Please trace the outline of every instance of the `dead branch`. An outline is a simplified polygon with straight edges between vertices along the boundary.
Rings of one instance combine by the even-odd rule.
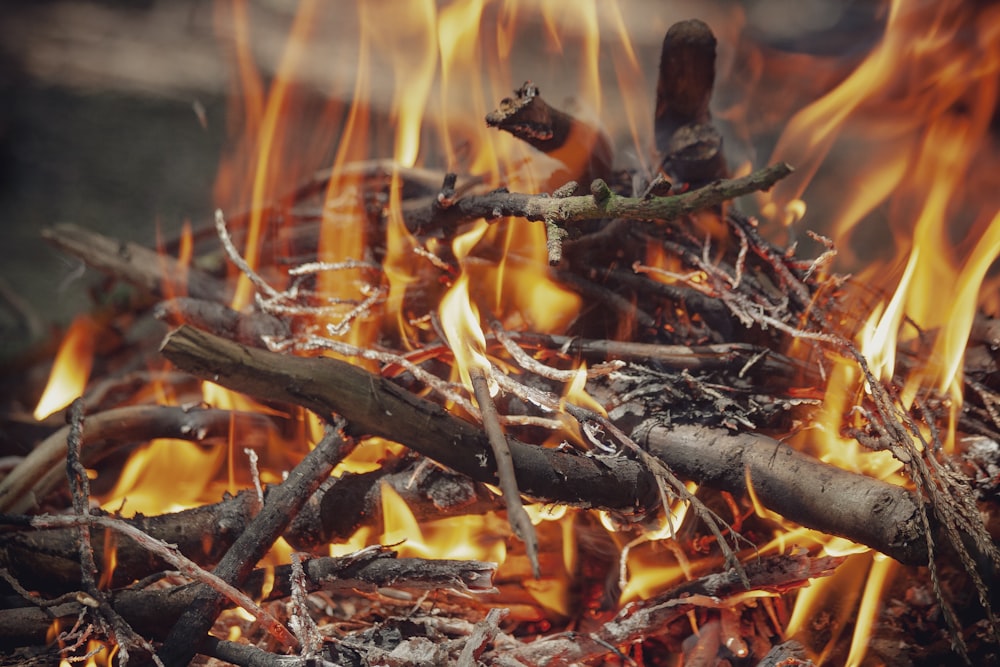
[[[224,302],[228,300],[228,290],[225,283],[196,268],[183,266],[175,259],[135,243],[117,240],[71,224],[64,224],[42,231],[42,237],[60,249],[81,259],[89,266],[110,275],[138,286],[159,297],[187,294],[195,298]]]
[[[402,497],[418,520],[436,520],[462,514],[481,513],[503,509],[495,495],[481,485],[431,466],[421,474],[408,467],[386,475],[394,466],[390,461],[379,471],[329,479],[299,512],[283,538],[299,550],[322,551],[331,542],[346,541],[362,524],[379,525],[382,520],[381,488],[384,483]],[[124,520],[152,538],[174,544],[183,555],[202,567],[215,564],[246,528],[260,504],[253,491],[245,491],[220,502],[174,513],[151,517],[138,516]],[[59,594],[77,587],[80,577],[76,529],[52,529],[43,531],[19,530],[0,535],[0,567],[6,568],[21,584],[33,590]],[[116,566],[110,582],[111,587],[119,587],[168,568],[168,564],[127,537],[120,537],[115,546]],[[103,528],[91,527],[96,562],[105,563],[105,547],[111,544]],[[4,523],[12,526],[24,525],[28,521],[12,518]]]
[[[333,412],[350,416],[347,431],[356,435],[375,435],[399,442],[477,481],[496,484],[495,467],[487,438],[479,427],[451,416],[446,410],[352,364],[328,358],[307,359],[247,348],[185,325],[166,336],[161,352],[179,368],[243,392],[307,407],[324,416]],[[511,439],[510,445],[521,492],[533,498],[548,498],[572,505],[605,507],[628,513],[657,505],[655,485],[651,479],[638,474],[636,464],[614,457],[587,457],[568,454],[553,458],[550,451]]]
[[[514,217],[560,225],[587,220],[618,218],[633,220],[672,220],[752,192],[765,191],[793,171],[789,165],[782,163],[761,169],[745,177],[715,181],[695,190],[678,195],[659,197],[626,197],[613,193],[603,181],[596,181],[591,194],[559,198],[502,191],[459,198],[447,209],[433,206],[410,209],[404,206],[404,216],[408,229],[415,233],[425,233],[436,228],[450,232],[459,225],[479,219],[496,220],[505,217]]]
[[[265,348],[264,337],[287,337],[289,333],[287,324],[271,314],[257,311],[246,313],[237,312],[222,303],[188,297],[178,297],[158,303],[154,309],[154,316],[175,326],[185,322],[238,342]]]
[[[496,465],[497,475],[505,504],[510,525],[515,535],[523,541],[536,579],[541,576],[538,559],[538,539],[533,525],[522,503],[509,445],[505,434],[502,429],[496,407],[492,400],[486,375],[480,367],[469,368],[469,374],[487,438]]]
[[[569,355],[578,355],[589,360],[600,360],[613,359],[640,362],[656,362],[669,369],[696,371],[723,370],[738,373],[745,370],[753,374],[772,375],[787,377],[809,370],[804,363],[763,347],[742,343],[735,343],[693,346],[652,344],[626,341],[585,339],[576,337],[528,332],[505,332],[515,341],[540,348],[559,351]]]
[[[770,509],[805,526],[864,544],[906,564],[926,565],[928,555],[926,539],[917,519],[920,510],[916,497],[906,489],[830,466],[760,434],[734,434],[716,429],[680,426],[670,428],[651,422],[633,437],[680,476],[735,493],[745,492],[748,474],[760,499]],[[234,390],[300,405],[325,416],[333,412],[349,416],[351,432],[378,435],[397,441],[476,480],[496,484],[495,469],[487,439],[479,429],[447,413],[442,407],[408,393],[390,382],[344,362],[331,359],[303,359],[245,347],[184,326],[166,337],[161,351],[180,368],[215,381]],[[528,445],[510,437],[509,442],[519,486],[524,494],[545,501],[622,511],[656,507],[655,486],[651,476],[637,463],[624,457],[585,456]],[[996,579],[997,571],[988,566],[987,579]],[[838,511],[830,512],[835,497]]]

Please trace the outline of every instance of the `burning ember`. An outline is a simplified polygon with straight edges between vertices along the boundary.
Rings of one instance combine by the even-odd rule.
[[[982,175],[995,173],[1000,24],[997,7],[966,3],[889,3],[881,39],[855,61],[785,53],[747,38],[744,15],[677,22],[666,31],[658,68],[637,55],[623,8],[614,3],[518,6],[479,0],[359,3],[342,21],[359,31],[350,77],[332,65],[333,103],[308,116],[300,77],[322,35],[319,2],[300,4],[274,79],[258,73],[247,5],[220,3],[218,25],[233,46],[235,140],[217,178],[215,222],[150,251],[65,225],[46,232],[48,240],[137,290],[135,300],[110,316],[81,315],[65,334],[34,418],[62,412],[68,422],[10,467],[0,483],[0,563],[7,594],[0,632],[13,660],[183,665],[188,663],[386,665],[780,665],[996,663],[1000,630],[993,608],[1000,558],[994,539],[1000,453],[996,258],[1000,250],[1000,196]],[[540,39],[575,101],[565,104],[543,83],[551,64],[521,72],[519,49]],[[103,346],[107,329],[126,330],[150,312],[162,328]],[[804,100],[779,86],[814,74],[824,90]],[[772,136],[770,160],[747,158]]]

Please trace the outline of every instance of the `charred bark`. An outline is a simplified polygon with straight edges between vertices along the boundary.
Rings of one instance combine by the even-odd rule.
[[[759,497],[768,508],[807,527],[862,543],[906,564],[921,565],[928,561],[927,540],[917,523],[918,499],[906,489],[827,465],[761,434],[739,434],[699,427],[664,427],[651,423],[636,433],[636,439],[680,476],[736,493],[744,493],[748,474]],[[331,359],[303,359],[247,348],[184,326],[166,337],[162,352],[182,369],[242,392],[297,404],[325,415],[335,412],[347,417],[355,434],[371,434],[393,439],[475,480],[496,484],[495,469],[486,436],[478,428],[447,413],[442,407],[406,392],[390,382],[344,362]],[[652,507],[654,487],[650,474],[636,462],[623,457],[586,456],[529,445],[510,438],[510,449],[522,493],[543,501],[630,512]],[[993,581],[998,573],[987,562],[986,578]],[[829,511],[835,500],[838,512]],[[819,493],[817,501],[806,499]]]

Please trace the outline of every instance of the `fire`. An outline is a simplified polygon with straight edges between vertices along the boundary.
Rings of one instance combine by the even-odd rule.
[[[850,195],[823,203],[834,222],[832,236],[848,269],[864,267],[857,281],[881,293],[894,293],[878,317],[870,319],[863,349],[878,377],[892,379],[897,345],[917,347],[916,354],[928,354],[928,363],[907,371],[903,403],[908,406],[921,391],[934,389],[961,403],[958,373],[987,268],[1000,252],[996,237],[997,196],[977,189],[977,172],[990,168],[988,129],[998,100],[1000,63],[1000,14],[995,7],[977,8],[961,2],[915,3],[896,0],[889,4],[884,36],[865,60],[836,88],[795,115],[775,149],[774,157],[795,163],[799,173],[775,189],[771,205],[776,213],[796,204],[822,168],[822,182],[828,182],[831,162],[837,169],[835,150],[863,149],[874,160],[851,161],[852,175],[843,181]],[[871,244],[874,210],[885,207],[892,237]],[[867,253],[859,243],[892,252]],[[917,338],[929,334],[934,342],[928,346]]]
[[[76,317],[66,333],[57,352],[49,379],[33,415],[36,420],[42,420],[57,411],[66,407],[76,398],[82,395],[90,374],[93,363],[97,336],[100,328],[90,315],[83,314]]]
[[[422,241],[406,226],[404,191],[420,166],[441,164],[461,175],[464,191],[483,192],[502,186],[525,192],[547,192],[571,177],[584,178],[593,147],[608,138],[601,119],[616,116],[636,147],[635,163],[645,169],[652,128],[648,87],[617,3],[582,2],[567,16],[557,2],[537,2],[549,50],[580,66],[571,78],[582,118],[565,147],[546,156],[477,122],[524,79],[511,65],[524,4],[461,0],[440,6],[431,0],[362,2],[343,20],[358,32],[357,70],[350,76],[332,71],[315,137],[301,138],[290,122],[306,98],[302,75],[317,40],[321,2],[301,1],[273,80],[266,84],[256,68],[247,2],[219,3],[219,30],[230,33],[241,109],[233,109],[243,136],[225,161],[215,188],[219,205],[249,210],[238,236],[245,261],[279,290],[291,287],[308,293],[314,305],[295,322],[298,330],[368,349],[418,350],[440,328],[453,357],[452,371],[470,389],[470,369],[490,375],[504,358],[484,332],[493,321],[505,329],[565,334],[587,304],[552,278],[542,225],[500,218],[478,221],[456,231],[450,247],[438,239]],[[933,391],[950,400],[953,417],[961,408],[963,351],[992,265],[1000,253],[1000,220],[995,194],[970,196],[1000,90],[1000,9],[949,3],[911,5],[895,0],[889,8],[884,37],[860,66],[832,91],[794,115],[771,160],[795,163],[799,174],[764,203],[763,213],[790,237],[820,216],[833,218],[832,235],[847,264],[863,261],[857,282],[878,295],[871,313],[851,312],[850,335],[879,382],[904,386],[898,401],[905,410]],[[749,505],[777,531],[761,552],[808,550],[852,556],[833,576],[801,592],[784,633],[806,638],[818,664],[828,660],[845,627],[856,617],[848,664],[862,664],[882,598],[897,565],[864,547],[792,526],[759,504],[748,474]],[[246,478],[234,425],[224,446],[155,439],[129,459],[103,507],[154,514],[188,507],[240,487]],[[330,545],[330,554],[346,554],[372,544],[395,544],[401,556],[481,559],[514,567],[507,522],[491,514],[420,522],[391,485],[380,485],[383,526],[363,526],[344,544]],[[690,503],[670,502],[661,523],[627,532],[606,513],[600,518],[616,553],[621,605],[640,600],[724,563],[714,554],[693,564],[676,539]],[[886,452],[866,453],[844,431],[861,423],[855,411],[872,391],[852,358],[823,358],[827,382],[816,426],[793,440],[834,465],[902,484],[902,463]],[[559,545],[542,578],[522,584],[534,601],[557,618],[574,614],[571,587],[581,568],[576,510],[530,506],[531,521]],[[286,192],[332,158],[316,215],[315,272],[297,275],[273,260],[285,250],[275,220],[293,216]],[[89,318],[79,318],[67,333],[35,417],[41,420],[84,392],[97,329]],[[810,186],[825,181],[825,161],[842,140],[864,145],[876,157],[851,163],[850,192],[834,201],[814,201]],[[319,438],[320,424],[313,415],[302,417],[297,433],[268,440],[261,475],[266,484],[280,479],[281,463]],[[711,271],[691,269],[652,243],[642,270],[650,279],[710,291]],[[371,471],[405,451],[397,444],[371,437],[335,473]],[[721,609],[718,623],[736,655],[746,656],[734,607],[766,593],[753,592],[700,606]],[[213,407],[275,414],[274,410],[207,382],[201,387],[204,401]],[[875,211],[884,211],[892,237],[881,243],[888,251],[867,258],[857,249]],[[586,392],[587,366],[580,362],[562,400],[607,417],[606,409]],[[706,238],[705,263],[725,229],[715,212],[694,219],[694,234]],[[377,151],[391,155],[382,192],[362,161]],[[246,311],[253,301],[253,285],[241,273],[231,307]],[[679,309],[659,315],[666,331],[692,316]],[[617,81],[602,78],[599,55],[610,49]],[[611,114],[605,92],[615,89],[624,109]],[[819,633],[815,620],[826,613],[831,625]],[[378,373],[379,361],[351,359]],[[574,438],[558,430],[549,442]],[[448,205],[444,185],[437,204]],[[618,321],[620,334],[635,327]]]

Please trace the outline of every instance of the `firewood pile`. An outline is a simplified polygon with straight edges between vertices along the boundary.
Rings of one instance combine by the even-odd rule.
[[[0,563],[5,599],[0,630],[7,665],[85,655],[96,646],[114,646],[121,662],[185,665],[193,660],[239,664],[436,665],[672,664],[666,656],[683,655],[685,665],[807,665],[814,649],[785,634],[795,593],[811,580],[832,575],[849,556],[822,554],[815,539],[765,546],[793,524],[867,547],[907,566],[871,644],[881,660],[933,664],[957,655],[978,664],[995,659],[998,629],[992,605],[1000,558],[986,523],[995,512],[1000,422],[991,353],[1000,340],[985,319],[974,330],[966,376],[968,397],[957,428],[980,439],[959,459],[943,452],[941,427],[950,409],[945,397],[925,396],[904,410],[892,380],[879,381],[852,340],[868,310],[856,286],[830,270],[834,246],[810,258],[769,241],[730,200],[771,187],[792,170],[781,163],[732,179],[708,110],[714,79],[715,38],[702,22],[688,21],[672,26],[664,41],[655,115],[658,170],[650,175],[615,170],[611,143],[599,129],[551,105],[529,81],[485,120],[525,141],[560,165],[536,193],[490,189],[473,178],[369,161],[322,174],[261,214],[281,222],[281,233],[263,239],[262,260],[252,266],[244,255],[246,214],[216,214],[215,225],[194,235],[195,262],[175,260],[176,246],[154,251],[65,225],[45,232],[51,242],[132,289],[130,301],[105,307],[99,317],[106,332],[91,384],[66,411],[67,425],[50,434],[0,480]],[[87,469],[120,470],[136,444],[167,437],[223,448],[236,432],[251,457],[242,491],[193,509],[127,518],[95,508],[90,499],[108,491],[103,471],[93,483]],[[528,224],[545,226],[547,278],[580,299],[580,311],[561,332],[538,330],[511,306],[488,312],[491,286],[479,279],[505,262],[530,263],[489,239]],[[854,364],[863,389],[843,430],[867,449],[892,453],[911,483],[904,487],[836,467],[782,442],[815,422],[832,360]],[[419,524],[477,515],[508,551],[503,566],[486,560],[400,556],[401,544],[377,544],[335,557],[328,548],[383,522],[389,495],[401,497]],[[368,253],[345,262],[328,263],[315,254],[326,216],[321,193],[346,173],[362,202]],[[640,600],[618,602],[630,578],[628,550],[651,544],[684,575]],[[457,333],[438,307],[462,280],[479,309],[480,335]],[[389,287],[390,226],[410,240],[414,269],[400,299]],[[253,397],[262,410],[208,408],[201,404],[201,380]],[[369,472],[331,472],[375,439],[398,443]],[[569,603],[544,605],[531,593],[559,580]],[[352,284],[359,298],[330,298],[318,286],[331,280]],[[485,239],[460,252],[451,242],[486,220]],[[253,306],[229,308],[238,280],[253,286]],[[304,410],[326,423],[322,438],[310,449]],[[376,326],[375,344],[351,343],[351,329]],[[288,562],[273,564],[278,538],[292,547]],[[825,660],[846,658],[848,631]],[[817,617],[812,624],[818,635],[841,633]],[[172,405],[156,405],[156,393],[173,395]],[[287,443],[285,452],[269,451],[275,438]]]

